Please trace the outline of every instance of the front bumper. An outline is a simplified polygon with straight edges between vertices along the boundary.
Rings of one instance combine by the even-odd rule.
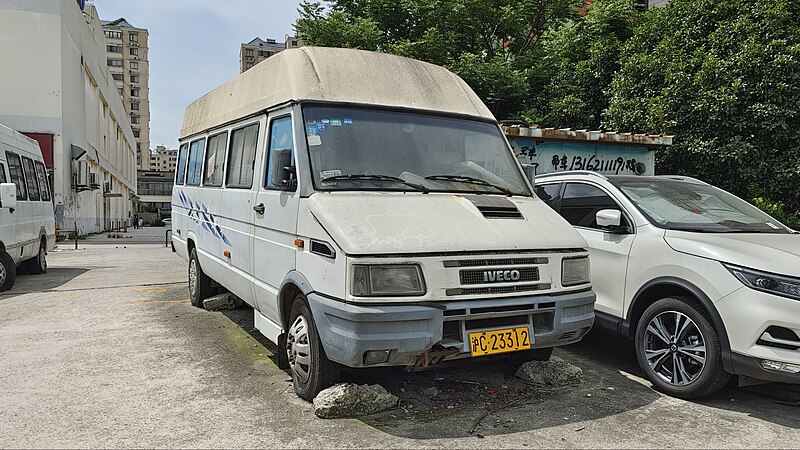
[[[448,352],[447,360],[471,356],[467,333],[487,330],[525,326],[533,330],[532,348],[546,348],[578,342],[593,325],[595,295],[592,291],[562,294],[418,304],[362,305],[347,303],[312,293],[307,297],[327,358],[349,367],[414,365],[420,356],[428,350],[439,349]],[[365,354],[370,351],[387,352],[386,362],[366,364]]]

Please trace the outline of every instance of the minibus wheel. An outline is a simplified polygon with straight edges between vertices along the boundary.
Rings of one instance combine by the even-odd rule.
[[[295,392],[301,398],[308,401],[312,401],[320,391],[332,385],[338,381],[340,372],[340,365],[327,359],[308,305],[306,300],[302,295],[298,295],[293,302],[289,317],[289,324],[285,349],[280,350],[287,352]]]
[[[25,263],[28,273],[33,274],[41,274],[46,273],[47,269],[46,254],[46,241],[42,240],[39,250],[36,257],[30,259]]]
[[[190,254],[188,273],[189,290],[191,305],[203,308],[203,301],[211,295],[211,279],[203,272],[198,259],[196,249],[192,247]]]
[[[0,250],[0,291],[9,290],[13,286],[16,275],[16,266],[11,256],[3,250]]]
[[[635,337],[635,350],[640,366],[653,384],[655,388],[672,396],[685,399],[694,399],[715,393],[722,389],[730,379],[730,375],[724,371],[722,364],[722,352],[719,336],[706,312],[698,302],[688,297],[668,297],[657,301],[647,308],[638,322]]]

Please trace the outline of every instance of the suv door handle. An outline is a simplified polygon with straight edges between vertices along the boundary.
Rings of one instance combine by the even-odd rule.
[[[259,215],[263,215],[265,211],[265,207],[263,203],[260,203],[260,204],[254,207],[253,206],[253,210],[259,214]]]

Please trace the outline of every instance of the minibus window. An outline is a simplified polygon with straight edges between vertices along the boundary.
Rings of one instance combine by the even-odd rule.
[[[180,146],[178,158],[178,162],[176,170],[176,174],[175,185],[182,185],[185,183],[186,163],[186,159],[188,147],[188,144],[184,144]]]
[[[41,201],[49,201],[51,200],[48,183],[47,182],[46,171],[44,165],[40,162],[35,162],[36,170],[36,176],[41,193]]]
[[[186,184],[196,186],[200,184],[201,178],[201,172],[205,146],[205,139],[200,139],[192,142],[190,146],[188,156],[187,173]]]
[[[7,183],[7,181],[5,171],[5,165],[1,163],[0,164],[0,183]]]
[[[37,184],[35,170],[33,161],[27,157],[23,157],[23,169],[25,176],[29,196],[29,200],[34,201],[40,201],[40,192]]]
[[[270,141],[269,151],[266,157],[268,168],[265,183],[265,187],[270,188],[277,188],[272,182],[272,177],[274,168],[268,163],[271,162],[273,151],[289,149],[293,159],[293,146],[292,123],[291,117],[287,116],[273,120],[270,132]]]
[[[223,170],[227,137],[227,131],[213,136],[209,137],[206,153],[203,185],[218,187],[222,185],[223,177]]]
[[[228,168],[226,180],[226,187],[237,188],[251,188],[254,175],[254,166],[259,124],[255,123],[246,127],[233,131],[230,140],[230,148],[228,160]]]
[[[24,180],[21,160],[19,156],[10,152],[6,152],[7,160],[9,167],[11,181],[16,185],[17,200],[27,200],[27,192]]]

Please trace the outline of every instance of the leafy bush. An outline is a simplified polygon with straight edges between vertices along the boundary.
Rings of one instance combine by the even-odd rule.
[[[793,213],[787,212],[783,202],[775,201],[762,197],[754,197],[751,202],[755,206],[792,229],[800,231],[800,211],[796,211]]]

